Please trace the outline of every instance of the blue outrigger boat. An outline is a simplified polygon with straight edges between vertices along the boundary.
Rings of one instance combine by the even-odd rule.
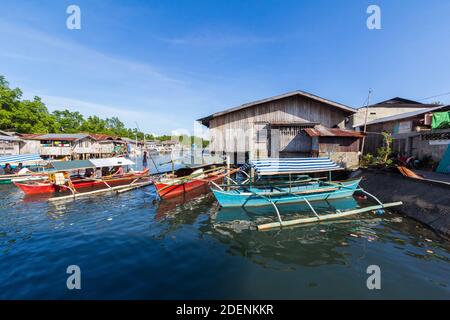
[[[328,158],[297,158],[293,159],[271,159],[254,161],[250,163],[253,174],[249,175],[244,171],[240,171],[248,177],[244,182],[239,183],[228,177],[228,185],[219,185],[212,183],[212,192],[222,208],[273,206],[277,214],[278,219],[277,223],[262,225],[257,228],[261,230],[304,223],[308,223],[337,218],[374,210],[379,210],[389,207],[401,205],[401,202],[384,204],[374,196],[359,187],[360,179],[338,182],[331,181],[331,172],[344,169]],[[322,201],[351,197],[358,191],[364,193],[373,198],[379,205],[325,215],[318,215],[311,202]],[[306,203],[315,217],[287,221],[283,221],[277,206],[285,204],[295,204],[298,203]],[[304,174],[319,172],[328,172],[328,182],[321,178],[314,178]],[[278,181],[273,181],[275,176]]]

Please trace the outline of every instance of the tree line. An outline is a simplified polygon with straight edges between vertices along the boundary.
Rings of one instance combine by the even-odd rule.
[[[133,139],[144,140],[144,133],[139,131],[135,128],[131,129],[126,127],[122,121],[118,118],[114,117],[103,119],[97,116],[90,116],[86,118],[80,113],[76,111],[62,110],[57,110],[50,112],[39,96],[35,96],[33,100],[28,100],[22,99],[23,92],[18,88],[11,89],[5,77],[0,75],[0,130],[12,131],[20,133],[33,133],[37,134],[56,133],[78,133],[83,132],[97,134],[105,134],[113,136],[126,137]],[[171,136],[166,135],[157,137],[161,141],[171,140]],[[149,134],[145,134],[145,140],[153,140],[156,138]]]

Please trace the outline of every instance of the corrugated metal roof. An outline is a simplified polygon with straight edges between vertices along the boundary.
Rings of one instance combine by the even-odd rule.
[[[39,140],[39,137],[43,135],[41,134],[20,134],[20,136],[22,139],[29,140]]]
[[[285,94],[279,95],[264,99],[244,104],[240,106],[228,109],[224,111],[215,113],[211,115],[197,120],[203,124],[203,125],[208,126],[210,120],[219,116],[220,116],[237,111],[247,108],[259,105],[265,103],[290,97],[299,95],[305,97],[315,100],[346,111],[350,113],[355,113],[356,111],[355,109],[345,105],[311,94],[303,91],[298,90],[291,92]]]
[[[24,141],[19,138],[11,136],[1,135],[0,136],[0,140],[5,141],[17,142],[21,142]]]
[[[422,110],[409,112],[395,115],[382,118],[371,121],[367,123],[367,125],[371,125],[381,123],[399,120],[405,119],[417,116],[431,112],[443,109],[447,109],[448,107],[450,110],[450,105],[448,106],[440,106],[429,108]]]
[[[350,130],[337,129],[333,129],[322,127],[317,127],[315,128],[308,128],[304,129],[307,134],[311,137],[349,137],[360,138],[365,137],[363,133]]]
[[[45,134],[38,137],[41,140],[62,140],[71,141],[83,139],[90,136],[87,134]]]

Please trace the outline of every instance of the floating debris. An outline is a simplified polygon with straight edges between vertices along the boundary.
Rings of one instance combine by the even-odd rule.
[[[425,238],[425,241],[430,243],[433,242],[432,240]]]
[[[435,253],[431,250],[427,250],[426,252],[430,254],[434,254]]]
[[[350,236],[355,238],[359,238],[359,236],[355,234],[352,233],[348,235],[350,235]]]
[[[112,221],[113,219],[111,217],[106,220],[108,221]]]

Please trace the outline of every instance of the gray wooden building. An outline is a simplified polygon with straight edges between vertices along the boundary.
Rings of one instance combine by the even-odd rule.
[[[275,157],[310,157],[326,155],[347,166],[357,165],[359,140],[362,134],[351,130],[345,130],[351,125],[350,118],[357,110],[345,105],[302,91],[296,91],[252,102],[204,117],[197,120],[210,129],[210,152],[215,153],[228,154],[235,163],[243,163],[251,159],[255,159]]]

